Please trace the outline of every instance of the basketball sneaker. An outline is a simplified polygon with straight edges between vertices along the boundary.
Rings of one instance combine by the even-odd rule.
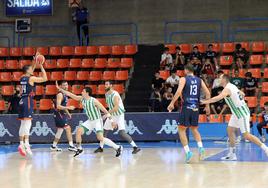
[[[78,151],[76,150],[78,149],[74,146],[69,145],[68,150],[74,152]]]
[[[266,140],[265,136],[264,135],[260,137],[261,141],[264,143]]]
[[[137,147],[133,147],[132,155],[133,154],[137,154],[140,150],[141,152],[141,149]]]
[[[24,145],[20,144],[18,147],[18,152],[19,152],[21,156],[25,157],[26,155],[26,151]]]
[[[82,149],[77,149],[76,152],[73,157],[76,157],[83,154],[84,152],[84,150]]]
[[[228,153],[226,156],[221,158],[221,160],[228,161],[236,161],[237,159],[237,157],[235,153]]]
[[[116,157],[118,157],[122,154],[123,148],[124,147],[120,146],[119,147],[116,151]]]
[[[51,145],[50,148],[51,151],[61,152],[62,150],[63,149],[59,148],[56,146]]]
[[[205,156],[205,149],[203,147],[199,147],[198,149],[199,153],[199,160],[204,160]]]
[[[31,150],[30,145],[27,145],[26,143],[25,147],[26,153],[31,156],[33,155],[32,151]]]
[[[99,147],[93,152],[96,153],[102,153],[104,151],[103,148]]]
[[[186,153],[185,158],[185,162],[188,163],[189,163],[192,157],[193,157],[193,153],[190,151]]]

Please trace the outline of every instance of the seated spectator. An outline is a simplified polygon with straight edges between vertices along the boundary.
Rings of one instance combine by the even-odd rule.
[[[220,77],[220,76],[224,74],[224,72],[220,70],[219,70],[216,75],[216,77],[213,82],[212,89],[212,95],[215,96],[216,96],[219,90],[221,91],[223,88],[220,83],[221,82]]]
[[[155,71],[155,76],[152,80],[152,89],[155,90],[155,89],[162,90],[164,86],[165,81],[160,77],[160,74],[158,70],[156,73]]]
[[[257,126],[258,132],[261,138],[262,142],[265,142],[266,140],[265,135],[264,135],[262,130],[264,126],[267,126],[268,122],[268,103],[267,101],[264,105],[264,110],[260,115],[262,116],[263,120],[263,121],[257,124]],[[266,133],[268,133],[268,129],[266,129]]]
[[[244,47],[243,49],[241,44],[236,44],[236,48],[235,46],[236,49],[233,56],[234,58],[234,60],[238,69],[242,69],[246,64],[249,58],[249,52],[246,51]]]
[[[239,71],[236,69],[234,73],[234,78],[233,76],[230,80],[230,82],[238,87],[238,89],[243,90],[244,84],[244,79],[240,77],[239,76]]]
[[[192,66],[193,64],[194,70],[194,74],[199,77],[200,77],[201,73],[201,70],[202,66],[201,62],[197,57],[193,57],[191,61]]]
[[[225,114],[227,111],[228,106],[227,105],[224,100],[224,99],[221,100],[215,103],[211,104],[211,109],[213,114]],[[218,95],[222,92],[219,90],[218,93]]]
[[[252,77],[252,73],[251,72],[247,72],[245,75],[244,86],[244,91],[246,96],[257,96],[258,92],[258,79]]]
[[[209,58],[208,57],[205,61],[205,62],[201,70],[202,74],[205,74],[212,79],[213,78],[215,77],[215,71],[214,67],[211,62]]]
[[[161,100],[162,102],[160,91],[159,89],[155,89],[151,94],[149,101],[149,111],[152,112],[161,112],[162,109],[161,104]]]
[[[205,59],[210,59],[210,62],[215,66],[213,67],[217,70],[219,69],[219,65],[217,59],[218,54],[214,51],[213,50],[213,46],[214,45],[210,44],[209,43],[208,48],[204,55]]]
[[[173,97],[174,96],[172,92],[172,88],[170,86],[165,93],[163,95],[162,103],[162,107],[163,111],[167,112],[167,108],[171,101]]]
[[[172,88],[172,93],[175,93],[178,87],[180,77],[179,79],[179,76],[177,76],[175,71],[172,71],[171,75],[167,78],[166,83],[167,84]]]
[[[165,47],[164,50],[164,51],[161,57],[160,66],[161,69],[170,70],[172,70],[174,67],[173,60],[171,54],[169,52],[169,48]]]
[[[192,59],[196,58],[201,62],[202,61],[202,57],[203,57],[201,53],[199,52],[198,47],[199,46],[194,46],[193,49],[193,51],[190,55],[190,60],[194,60]]]
[[[184,70],[184,66],[185,62],[184,56],[182,52],[180,47],[178,45],[176,48],[176,56],[174,64],[175,64],[175,69],[178,70]]]
[[[8,101],[8,113],[13,114],[17,114],[19,113],[19,109],[20,93],[20,86],[17,85],[15,89],[14,94]]]

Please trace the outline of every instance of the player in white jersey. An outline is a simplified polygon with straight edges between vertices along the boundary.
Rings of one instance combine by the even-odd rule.
[[[77,150],[74,156],[75,157],[83,153],[82,145],[82,135],[86,132],[95,130],[98,141],[102,142],[107,145],[115,149],[116,151],[116,157],[120,156],[122,152],[123,148],[123,147],[116,144],[112,141],[109,139],[104,137],[103,134],[103,123],[100,110],[101,111],[105,114],[106,117],[112,121],[111,115],[99,101],[91,96],[92,95],[92,91],[90,87],[85,87],[82,92],[80,96],[74,94],[66,90],[65,90],[58,86],[57,82],[56,81],[56,85],[59,91],[75,100],[80,101],[82,104],[87,116],[88,116],[88,120],[81,124],[77,130],[76,134],[76,138]]]
[[[228,75],[221,75],[220,79],[221,83],[221,86],[224,87],[224,88],[221,94],[210,99],[202,101],[203,104],[207,104],[214,103],[224,98],[227,104],[230,108],[232,112],[232,115],[228,124],[227,131],[230,142],[229,148],[229,152],[226,156],[221,159],[224,160],[237,160],[237,158],[235,152],[235,131],[238,127],[245,139],[252,142],[261,147],[261,149],[265,151],[265,152],[268,157],[268,147],[263,143],[256,137],[254,135],[250,134],[250,112],[248,107],[244,99],[244,93],[241,91],[234,85],[230,83],[230,79]]]
[[[133,148],[132,154],[133,153],[134,154],[138,153],[141,149],[137,147],[137,146],[131,137],[131,136],[126,133],[125,126],[125,119],[124,115],[125,111],[123,103],[120,95],[117,91],[113,90],[112,84],[111,81],[106,81],[105,84],[105,88],[106,92],[105,96],[106,98],[106,102],[109,108],[109,112],[112,116],[112,118],[113,122],[112,122],[108,119],[105,121],[104,126],[104,136],[107,137],[109,130],[114,130],[117,126],[118,128],[120,137],[129,142]],[[103,152],[103,142],[100,142],[100,147],[95,150],[95,153],[102,152]]]

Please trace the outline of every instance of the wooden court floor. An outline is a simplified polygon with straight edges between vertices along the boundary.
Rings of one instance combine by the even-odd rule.
[[[261,161],[250,161],[250,159],[234,162],[225,162],[214,160],[213,158],[223,152],[224,148],[210,148],[206,150],[208,160],[201,162],[195,157],[191,164],[184,164],[184,154],[180,148],[176,147],[146,147],[142,148],[142,152],[136,155],[131,155],[131,148],[124,149],[123,155],[119,158],[114,158],[114,153],[112,149],[107,149],[101,154],[93,154],[94,148],[87,148],[84,154],[78,158],[73,158],[73,154],[67,151],[64,151],[60,153],[52,152],[47,148],[42,147],[33,149],[34,154],[32,158],[21,158],[17,152],[1,152],[0,157],[0,187],[3,188],[174,188],[253,188],[257,187],[264,188],[268,187],[268,164],[265,160]],[[252,152],[259,152],[249,146]],[[248,156],[248,152],[242,155]],[[194,149],[195,155],[198,150]],[[212,161],[208,159],[212,156]],[[244,150],[249,152],[248,149]]]

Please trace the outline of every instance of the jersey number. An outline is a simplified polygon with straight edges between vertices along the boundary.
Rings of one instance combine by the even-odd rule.
[[[26,93],[26,85],[22,85],[21,87],[22,89],[22,93]]]
[[[190,95],[197,95],[197,85],[191,85],[190,88]]]

